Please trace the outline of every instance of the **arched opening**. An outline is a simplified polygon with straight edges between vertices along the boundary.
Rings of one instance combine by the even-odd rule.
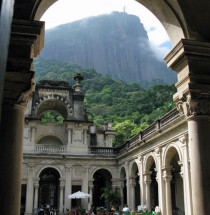
[[[134,199],[133,200],[133,209],[135,210],[137,209],[137,205],[138,207],[141,203],[140,198],[140,185],[139,183],[140,179],[139,181],[138,167],[136,163],[135,162],[132,166],[131,173],[131,180],[133,180],[133,182],[134,190],[131,192],[135,192],[133,194]]]
[[[49,99],[45,101],[40,104],[37,109],[36,113],[37,117],[42,117],[44,113],[49,112],[50,112],[52,116],[57,117],[59,115],[60,115],[65,119],[67,118],[68,114],[68,113],[65,106],[62,101],[61,101],[57,99]]]
[[[146,193],[146,204],[149,212],[150,211],[154,211],[155,207],[159,205],[158,192],[157,174],[156,165],[155,161],[153,157],[154,156],[149,156],[147,160],[146,167],[145,177]]]
[[[124,166],[121,170],[120,174],[120,178],[122,183],[122,205],[127,204],[127,187],[126,172]]]
[[[63,145],[62,141],[57,137],[53,136],[46,136],[42,138],[36,143],[42,145],[43,145],[47,146],[45,145],[50,146],[48,145],[58,146]]]
[[[177,148],[172,147],[167,151],[166,158],[166,166],[167,166],[172,170],[168,173],[167,177],[168,175],[171,179],[170,186],[171,190],[167,192],[171,192],[171,196],[172,212],[173,215],[179,214],[183,214],[185,213],[184,198],[183,180],[182,176],[181,167],[182,164],[181,164],[179,155],[176,149]]]
[[[94,184],[93,191],[93,200],[94,206],[98,207],[103,206],[105,206],[105,202],[104,198],[101,198],[101,196],[103,192],[103,188],[106,188],[111,189],[112,185],[112,180],[111,182],[112,177],[111,173],[108,170],[104,169],[100,169],[96,171],[93,176],[93,186]]]
[[[46,208],[46,205],[48,205],[52,208],[57,209],[59,208],[59,188],[60,180],[59,182],[60,175],[58,171],[56,169],[52,168],[45,168],[40,174],[39,188],[38,199],[38,207],[41,208]]]
[[[155,1],[151,3],[153,4],[143,1],[145,0],[138,0],[137,2],[141,4],[154,14],[160,21],[166,30],[171,40],[173,45],[177,44],[181,38],[184,38],[189,35],[187,35],[187,30],[185,21],[181,10],[178,4],[174,3],[170,5],[165,1]],[[39,5],[37,6],[36,10],[33,11],[33,16],[34,20],[40,20],[43,15],[57,0],[50,0],[48,1],[41,1]],[[173,7],[177,9],[173,11]]]

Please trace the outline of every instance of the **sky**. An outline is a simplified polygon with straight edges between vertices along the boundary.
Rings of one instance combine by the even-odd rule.
[[[134,0],[59,0],[51,6],[45,13],[40,20],[45,21],[45,25],[46,29],[52,28],[59,25],[78,20],[88,17],[93,16],[104,14],[108,14],[114,11],[124,12],[124,9],[126,13],[138,16],[143,24],[148,35],[150,42],[151,40],[151,45],[154,50],[154,52],[158,52],[158,57],[162,58],[170,51],[171,47],[170,40],[165,30],[162,25],[156,17],[147,9],[145,7]]]

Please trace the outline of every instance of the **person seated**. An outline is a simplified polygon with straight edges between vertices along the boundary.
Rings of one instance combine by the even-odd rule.
[[[122,211],[125,212],[129,212],[129,209],[127,204],[125,204]]]

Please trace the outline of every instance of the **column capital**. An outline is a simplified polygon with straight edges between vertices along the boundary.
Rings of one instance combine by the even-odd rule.
[[[24,112],[27,104],[32,98],[33,93],[35,89],[35,73],[32,71],[28,71],[27,73],[27,77],[24,78],[28,81],[27,86],[23,87],[23,89],[18,95],[15,99],[11,99],[8,97],[7,99],[7,96],[4,98],[3,109],[8,109],[9,107],[22,108]],[[12,88],[17,87],[19,91],[19,88],[21,88],[20,84],[14,82],[10,84],[12,85],[7,84],[4,89],[10,91]]]
[[[93,189],[94,185],[92,184],[90,184],[89,187],[91,189]]]
[[[87,173],[89,169],[89,165],[85,165],[87,166],[82,166],[82,170]]]
[[[179,111],[180,112],[185,115],[186,118],[189,119],[192,117],[210,116],[210,91],[208,92],[191,92],[187,95],[185,96],[177,102],[177,108]]]
[[[144,179],[145,186],[146,185],[150,185],[152,181],[151,178],[151,176],[152,172],[150,171],[146,171],[143,173]]]
[[[39,188],[39,184],[35,183],[34,184],[34,188],[37,189]]]
[[[172,175],[167,175],[163,176],[163,178],[165,182],[166,183],[170,183],[172,179]]]
[[[127,160],[125,163],[125,167],[127,170],[129,166],[129,162]]]
[[[188,139],[188,134],[186,134],[182,135],[180,138],[179,136],[179,142],[183,145],[181,146],[186,146]]]
[[[146,185],[150,185],[152,181],[153,180],[146,178],[148,179],[144,179],[145,186]]]
[[[27,167],[30,168],[34,168],[35,167],[35,163],[27,163]]]
[[[60,184],[60,189],[62,189],[66,186],[64,184]]]
[[[64,187],[66,182],[66,180],[62,178],[59,179],[60,183],[60,187]]]
[[[130,179],[129,177],[129,184],[132,186],[136,186],[136,182],[135,177],[131,177]]]
[[[69,171],[71,171],[73,167],[73,165],[71,164],[66,164],[65,167],[66,172]]]
[[[186,116],[186,118],[197,116],[209,116],[210,114],[210,66],[210,43],[200,42],[193,40],[182,39],[171,51],[165,58],[168,67],[177,72],[178,76],[178,82],[176,83],[177,93],[174,94],[174,100],[177,104],[178,110]]]
[[[160,157],[161,149],[160,147],[156,147],[158,148],[154,148],[156,149],[154,150],[156,154],[157,157],[159,158]]]
[[[174,166],[166,166],[162,168],[164,172],[163,173],[163,178],[166,183],[171,181],[172,179],[171,171],[173,167]]]

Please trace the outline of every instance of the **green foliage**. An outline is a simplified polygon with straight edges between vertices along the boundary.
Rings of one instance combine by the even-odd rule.
[[[51,122],[51,123],[55,123],[57,125],[63,125],[63,121],[64,119],[60,114],[50,111],[46,112],[45,112],[41,115],[40,119],[41,117],[41,123],[45,125],[46,125]]]
[[[102,193],[100,198],[102,199],[104,198],[106,206],[109,207],[111,205],[118,205],[118,207],[121,203],[121,197],[120,192],[118,188],[114,189],[104,188],[102,188]]]
[[[87,110],[89,120],[92,120],[96,126],[101,127],[105,121],[112,120],[114,129],[117,131],[116,137],[114,142],[114,146],[120,145],[137,133],[146,128],[150,124],[175,107],[172,97],[175,92],[175,87],[173,86],[159,84],[150,87],[146,90],[137,84],[135,83],[126,83],[122,81],[116,81],[107,75],[103,76],[99,74],[93,69],[84,69],[77,65],[49,60],[39,59],[35,61],[34,66],[36,73],[36,80],[45,79],[49,79],[66,80],[72,85],[76,84],[73,78],[78,72],[84,77],[83,86],[83,91],[85,95],[84,106]]]

